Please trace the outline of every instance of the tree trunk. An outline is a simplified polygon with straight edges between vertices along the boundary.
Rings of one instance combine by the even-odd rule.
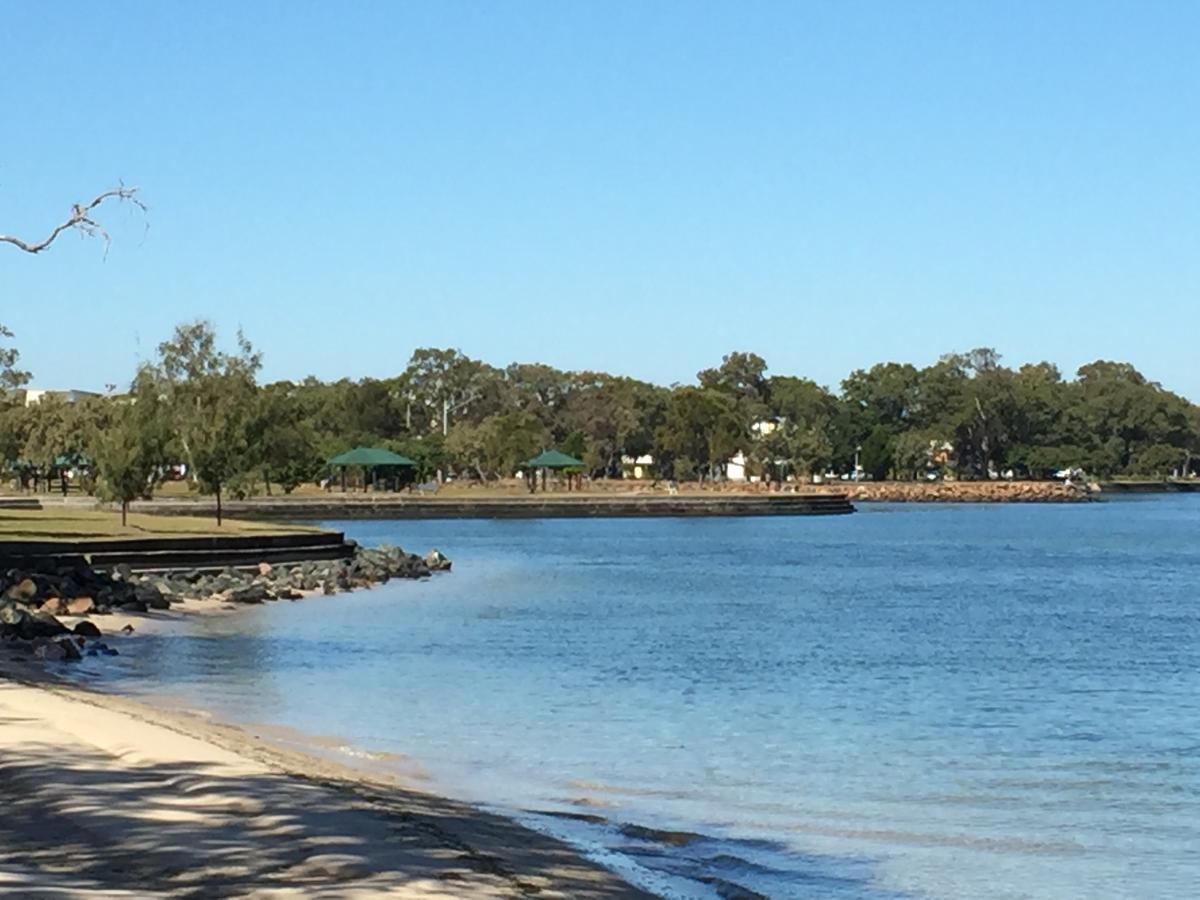
[[[215,493],[216,505],[216,510],[217,526],[222,527],[222,507],[221,486],[218,482]]]
[[[128,500],[122,500],[121,507],[121,512],[122,524],[121,522],[123,528],[127,526],[127,520]]]
[[[268,497],[272,495],[270,475],[269,470],[264,467],[262,474],[263,474],[265,487],[265,492]]]

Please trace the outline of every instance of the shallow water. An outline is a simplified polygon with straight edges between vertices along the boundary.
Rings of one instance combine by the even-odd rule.
[[[453,575],[327,599],[275,604],[134,641],[111,672],[119,689],[162,692],[242,722],[270,722],[417,759],[442,789],[507,810],[583,814],[601,821],[524,813],[527,820],[581,844],[624,873],[672,897],[715,897],[722,880],[773,897],[1183,898],[1196,896],[1200,877],[1200,497],[1173,497],[1073,506],[864,506],[856,516],[835,518],[378,522],[333,523],[364,543],[393,542],[418,552],[436,546],[456,561]]]

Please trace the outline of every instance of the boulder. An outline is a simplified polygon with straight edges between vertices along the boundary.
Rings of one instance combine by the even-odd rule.
[[[78,636],[88,638],[96,638],[101,636],[101,631],[94,623],[85,620],[76,624],[73,629],[73,633]]]
[[[264,576],[268,576],[273,572],[273,567],[271,564],[264,562],[260,562],[257,567],[259,575]]]
[[[137,585],[134,592],[135,599],[149,609],[169,609],[170,601],[164,597],[161,591],[154,584],[143,583]]]
[[[424,562],[427,568],[431,571],[449,571],[452,564],[450,560],[437,549],[432,549],[425,555]]]
[[[19,627],[19,634],[26,639],[34,639],[44,637],[54,637],[68,633],[68,629],[52,615],[39,611],[29,613]]]
[[[95,605],[92,597],[82,594],[66,601],[66,613],[72,615],[85,615],[94,611]]]
[[[243,587],[233,589],[228,594],[228,599],[236,603],[251,604],[261,603],[270,598],[270,593],[263,584],[252,583]]]
[[[45,600],[38,608],[39,612],[42,612],[52,616],[56,616],[63,615],[68,613],[68,603],[56,597]]]
[[[0,603],[0,626],[9,629],[14,629],[19,628],[29,615],[28,610],[22,606],[12,601],[4,601]]]
[[[9,586],[3,595],[6,600],[27,602],[37,597],[38,589],[36,582],[30,578],[26,577]]]

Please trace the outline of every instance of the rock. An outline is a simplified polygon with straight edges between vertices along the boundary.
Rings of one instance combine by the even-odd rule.
[[[65,652],[57,642],[49,641],[35,643],[33,647],[33,653],[36,658],[51,661],[59,661],[63,660],[65,656]]]
[[[36,658],[52,661],[76,661],[83,658],[78,647],[70,640],[34,640],[33,651]]]
[[[49,616],[66,616],[67,612],[67,601],[53,596],[48,600],[43,600],[42,605],[37,607],[37,611],[46,613]]]
[[[52,615],[38,611],[29,614],[19,627],[19,634],[26,639],[34,639],[42,637],[54,637],[68,633],[68,629]]]
[[[122,580],[127,582],[131,580],[133,576],[132,570],[129,565],[123,563],[116,565],[114,571],[116,576]]]
[[[260,562],[256,568],[261,576],[267,576],[271,574],[273,570],[273,566],[271,564],[264,562]]]
[[[39,611],[52,616],[57,616],[67,614],[68,610],[68,604],[62,600],[56,597],[44,601],[39,607]]]
[[[81,621],[74,626],[73,631],[74,634],[82,637],[95,638],[101,636],[101,631],[95,624],[89,621]]]
[[[5,599],[15,601],[23,601],[28,602],[37,596],[38,590],[36,582],[27,577],[11,585],[5,592]]]
[[[425,564],[430,571],[450,571],[452,562],[437,549],[431,549],[424,559]]]
[[[95,607],[95,603],[91,597],[86,595],[81,594],[72,598],[66,602],[66,613],[72,615],[85,615],[94,611]]]
[[[147,584],[143,583],[136,586],[134,594],[135,599],[142,604],[148,609],[168,609],[170,605],[170,601],[166,599],[158,588],[151,584]]]
[[[261,603],[269,598],[269,591],[262,585],[253,583],[244,587],[234,589],[229,594],[228,599],[236,603],[251,604]]]
[[[28,610],[12,601],[5,601],[0,604],[0,626],[12,629],[18,628],[29,616]]]

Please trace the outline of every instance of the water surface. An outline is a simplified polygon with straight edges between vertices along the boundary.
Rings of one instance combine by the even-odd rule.
[[[670,896],[715,897],[722,881],[775,897],[1193,898],[1200,873],[1200,497],[1182,496],[1071,506],[864,506],[856,516],[832,518],[373,522],[332,523],[364,543],[392,542],[421,552],[435,545],[456,561],[453,575],[332,598],[274,604],[129,643],[120,661],[121,688],[165,693],[242,722],[270,722],[417,759],[442,789],[507,810],[588,814],[604,821],[526,814],[528,820],[580,843],[623,872]]]

